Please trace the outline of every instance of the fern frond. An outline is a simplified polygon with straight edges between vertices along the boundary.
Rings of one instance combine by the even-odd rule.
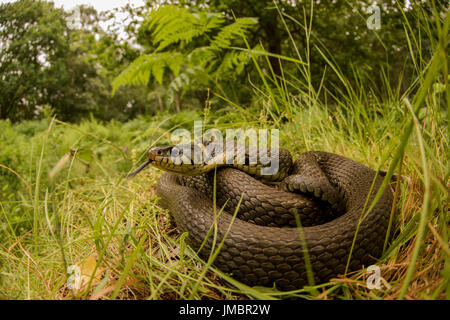
[[[234,50],[227,52],[222,61],[220,65],[217,69],[215,73],[219,76],[223,74],[229,74],[231,70],[235,74],[241,74],[245,67],[251,60],[251,55],[257,57],[263,55],[265,51],[263,49],[260,45],[258,45],[251,49],[251,53],[247,50],[238,51]]]
[[[196,88],[206,87],[213,82],[217,83],[242,72],[251,59],[249,50],[231,47],[232,43],[242,39],[258,22],[256,18],[237,18],[234,23],[224,26],[225,20],[224,15],[205,11],[191,13],[188,9],[171,5],[166,5],[150,12],[142,27],[151,33],[153,45],[158,48],[152,54],[142,55],[130,64],[113,82],[113,93],[122,85],[147,85],[152,77],[162,85],[166,69],[170,69],[175,76],[167,87],[169,97],[174,91],[183,95],[186,91]],[[194,48],[188,46],[178,46],[177,51],[160,51],[174,44],[188,44],[198,37],[201,37],[203,43],[207,40],[209,44]]]
[[[153,44],[158,46],[155,52],[160,51],[172,44],[183,42],[189,43],[195,38],[200,36],[214,29],[219,27],[223,24],[224,20],[223,16],[218,14],[204,12],[196,13],[191,13],[185,8],[176,7],[171,5],[166,5],[150,12],[146,26],[147,30],[152,30]]]
[[[244,37],[246,33],[248,33],[252,27],[256,25],[259,21],[255,18],[238,18],[235,22],[222,28],[222,29],[214,38],[210,45],[211,49],[220,50],[227,48],[229,48],[233,40]]]
[[[185,57],[180,53],[164,52],[162,53],[155,53],[148,55],[141,55],[136,59],[116,77],[112,84],[112,94],[114,95],[116,91],[120,86],[127,85],[147,85],[153,75],[158,83],[162,84],[165,67],[168,67],[177,76],[182,66],[185,62]]]
[[[217,58],[217,56],[216,52],[214,52],[212,48],[208,46],[204,46],[193,49],[188,55],[188,59],[193,65],[203,67],[201,68],[206,68],[207,65]]]

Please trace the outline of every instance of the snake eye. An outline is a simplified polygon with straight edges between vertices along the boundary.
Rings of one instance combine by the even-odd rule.
[[[160,150],[158,150],[157,154],[161,156],[162,155],[162,151]]]

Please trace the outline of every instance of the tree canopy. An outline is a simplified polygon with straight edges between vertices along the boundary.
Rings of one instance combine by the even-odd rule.
[[[73,12],[65,12],[61,9],[55,8],[52,2],[25,0],[0,5],[0,115],[2,119],[18,120],[35,118],[42,109],[55,113],[63,120],[76,121],[91,114],[100,119],[112,119],[125,120],[145,111],[147,93],[145,88],[124,88],[114,99],[111,95],[111,81],[119,73],[122,66],[131,62],[137,55],[136,49],[131,48],[127,42],[120,43],[115,34],[109,33],[100,27],[99,23],[103,18],[91,7],[78,6]],[[75,15],[75,22],[71,23]]]
[[[75,121],[91,115],[104,120],[127,120],[139,114],[147,114],[202,106],[208,98],[213,105],[221,106],[230,102],[244,106],[252,104],[252,92],[265,85],[278,90],[289,84],[292,95],[302,83],[308,83],[326,99],[334,97],[348,85],[340,83],[343,77],[357,84],[363,80],[373,84],[373,93],[377,95],[390,95],[384,84],[387,78],[392,89],[404,90],[417,71],[430,59],[433,35],[422,36],[424,32],[435,32],[417,23],[420,13],[446,12],[448,5],[447,1],[436,1],[435,6],[427,1],[412,1],[412,10],[401,3],[388,0],[377,1],[381,14],[381,28],[374,30],[366,27],[372,1],[366,0],[356,2],[340,0],[331,2],[309,1],[223,1],[209,0],[148,2],[142,7],[135,8],[128,5],[121,9],[128,16],[126,25],[114,24],[102,29],[101,22],[112,20],[117,12],[97,13],[93,7],[80,6],[70,12],[55,8],[52,2],[27,0],[0,4],[0,118],[15,121],[34,118],[45,112],[56,113],[62,120]]]

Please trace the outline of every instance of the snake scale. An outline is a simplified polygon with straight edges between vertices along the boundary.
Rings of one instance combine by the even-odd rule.
[[[180,231],[188,233],[187,241],[192,248],[199,251],[201,257],[208,258],[212,249],[225,239],[213,264],[236,279],[250,286],[275,286],[281,290],[292,290],[301,288],[308,283],[307,269],[312,271],[314,284],[323,283],[345,272],[357,270],[372,264],[381,254],[388,227],[388,222],[393,200],[392,192],[388,186],[372,209],[367,211],[384,179],[374,171],[362,164],[345,157],[327,152],[313,151],[303,153],[293,162],[289,151],[280,148],[278,152],[280,169],[278,174],[265,179],[281,180],[278,189],[265,184],[246,173],[256,176],[254,168],[261,168],[260,164],[252,166],[249,162],[246,149],[245,163],[240,165],[233,163],[220,167],[211,161],[198,165],[174,162],[170,155],[173,150],[173,146],[151,148],[147,153],[148,160],[131,175],[135,174],[149,163],[166,171],[159,180],[156,190],[161,205],[170,210]],[[216,226],[216,243],[210,232]],[[238,205],[237,217],[232,217]],[[214,209],[214,191],[217,196]],[[302,222],[299,230],[296,220]]]

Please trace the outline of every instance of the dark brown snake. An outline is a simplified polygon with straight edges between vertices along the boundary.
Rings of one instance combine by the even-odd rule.
[[[240,170],[252,171],[246,158],[244,165],[233,165],[241,170],[227,167],[216,169],[216,209],[213,202],[214,184],[214,170],[194,176],[182,176],[178,174],[198,174],[205,165],[177,165],[169,158],[173,147],[154,147],[147,152],[148,159],[133,175],[150,163],[171,173],[164,173],[158,183],[156,191],[160,199],[160,204],[171,212],[179,229],[188,233],[187,242],[193,249],[198,250],[204,244],[198,255],[208,259],[212,247],[216,249],[226,234],[221,248],[213,264],[239,281],[252,286],[274,286],[281,290],[294,290],[309,284],[307,279],[306,256],[316,284],[326,282],[336,276],[371,265],[380,257],[386,236],[393,198],[389,186],[384,191],[372,210],[368,210],[383,180],[375,171],[358,162],[335,154],[317,151],[303,153],[294,163],[288,150],[279,149],[280,173],[274,178],[283,179],[279,190],[262,183]],[[295,217],[297,212],[302,228],[300,234]],[[235,209],[240,201],[237,217],[233,220]],[[210,231],[215,229],[217,233],[216,242]],[[214,212],[221,213],[215,224]],[[225,210],[220,211],[225,203]]]

